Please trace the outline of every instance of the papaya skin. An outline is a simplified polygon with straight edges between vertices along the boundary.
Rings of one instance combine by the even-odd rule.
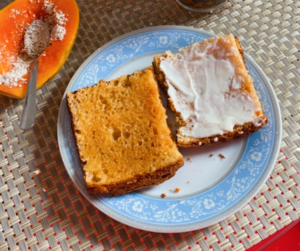
[[[0,55],[0,74],[4,74],[10,70],[7,60],[7,57],[16,56],[19,52],[19,46],[24,40],[25,29],[23,29],[22,23],[29,24],[38,19],[44,13],[42,9],[44,0],[40,0],[40,3],[33,4],[28,0],[15,0],[0,11],[0,48],[5,48],[3,53],[7,56],[6,60],[2,60]],[[42,56],[38,57],[39,64],[38,68],[37,89],[41,88],[45,84],[58,73],[66,61],[70,53],[75,42],[79,25],[79,9],[76,0],[47,0],[53,3],[57,8],[63,12],[68,20],[64,26],[66,29],[66,33],[63,40],[50,40],[51,45],[47,47]],[[0,94],[13,98],[24,98],[26,94],[27,84],[29,78],[28,74],[22,77],[26,80],[23,84],[20,80],[17,86],[8,86],[0,83]],[[23,13],[27,13],[24,15],[16,15],[12,18],[12,10],[16,10]]]

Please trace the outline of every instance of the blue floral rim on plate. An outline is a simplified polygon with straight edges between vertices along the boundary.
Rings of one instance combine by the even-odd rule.
[[[281,125],[280,112],[276,96],[271,85],[262,71],[251,58],[245,55],[246,63],[264,110],[269,120],[266,126],[248,137],[244,152],[232,171],[219,183],[207,190],[195,195],[178,200],[172,199],[161,199],[150,197],[137,193],[112,198],[90,195],[87,191],[79,158],[71,127],[71,120],[66,103],[65,94],[83,87],[90,86],[96,83],[102,78],[108,78],[112,72],[131,60],[152,53],[159,54],[167,50],[175,51],[182,47],[207,39],[213,35],[203,31],[190,28],[174,26],[162,26],[143,29],[127,34],[115,39],[92,54],[78,70],[68,85],[61,104],[59,116],[58,131],[59,146],[65,166],[70,176],[82,194],[96,207],[111,217],[127,225],[146,230],[160,232],[178,232],[189,231],[211,225],[229,216],[238,210],[245,204],[254,197],[271,173],[279,151],[281,135]]]

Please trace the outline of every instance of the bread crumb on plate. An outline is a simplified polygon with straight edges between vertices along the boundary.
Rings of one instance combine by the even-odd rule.
[[[223,159],[225,159],[225,156],[221,154],[219,154],[219,157]]]
[[[161,197],[164,198],[166,197],[166,194],[162,193],[164,194],[161,194]]]

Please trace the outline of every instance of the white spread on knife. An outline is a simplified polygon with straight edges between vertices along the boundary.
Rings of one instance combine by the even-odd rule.
[[[237,71],[237,66],[232,57],[236,58],[239,53],[238,49],[230,45],[219,47],[217,40],[222,39],[222,44],[231,42],[225,38],[216,38],[212,42],[205,44],[196,44],[180,49],[178,54],[174,55],[167,51],[167,58],[161,58],[160,70],[164,72],[168,88],[168,94],[172,100],[175,108],[181,114],[181,118],[185,121],[186,125],[181,127],[178,131],[185,136],[189,136],[197,138],[208,137],[219,134],[222,135],[227,132],[232,131],[235,125],[243,125],[244,123],[253,121],[253,116],[257,110],[256,106],[257,100],[252,96],[240,91],[243,81],[243,73]]]

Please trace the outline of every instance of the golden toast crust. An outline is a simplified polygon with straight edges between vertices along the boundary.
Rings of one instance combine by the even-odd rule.
[[[149,69],[106,82],[102,80],[94,86],[82,88],[75,92],[66,94],[68,107],[72,118],[72,127],[87,186],[89,193],[108,193],[114,196],[127,193],[137,189],[159,184],[175,175],[175,173],[184,163],[183,159],[177,148],[176,144],[172,138],[172,133],[167,124],[165,110],[160,99],[158,86],[151,66]],[[115,99],[110,100],[111,96]]]
[[[98,186],[94,184],[87,181],[87,186],[89,193],[95,194],[104,193],[110,193],[114,196],[121,195],[128,193],[135,190],[156,185],[160,184],[169,179],[175,175],[177,170],[184,165],[184,159],[176,161],[178,162],[159,170],[155,171],[154,173],[150,173],[144,176],[138,175],[132,178],[115,184]]]

